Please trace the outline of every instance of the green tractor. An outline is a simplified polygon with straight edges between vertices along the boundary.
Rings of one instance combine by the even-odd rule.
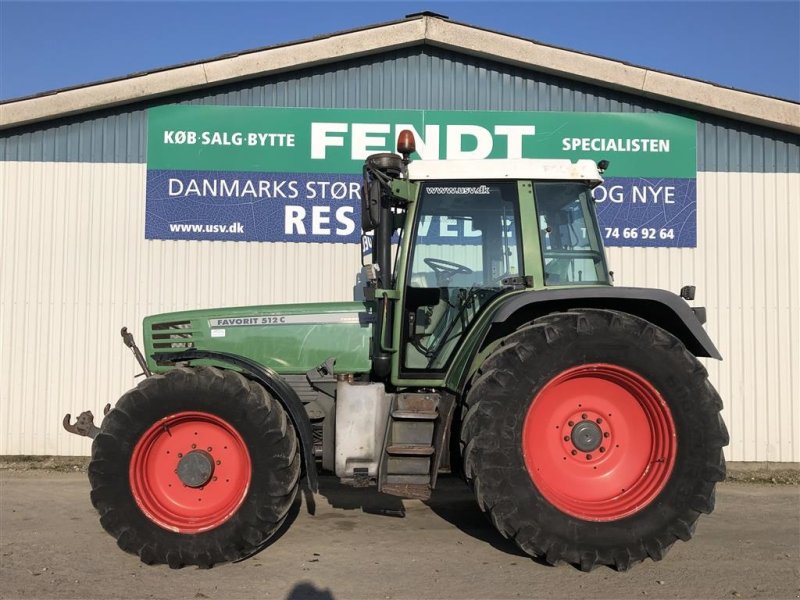
[[[122,548],[149,563],[207,566],[242,559],[263,548],[286,519],[301,484],[316,492],[319,471],[333,473],[344,483],[402,497],[427,499],[444,469],[462,474],[494,526],[528,554],[589,569],[601,564],[624,570],[648,557],[659,561],[676,540],[689,540],[700,514],[713,511],[715,484],[726,476],[722,451],[729,438],[720,416],[721,402],[697,357],[721,358],[702,326],[705,310],[688,306],[694,290],[688,285],[679,296],[663,290],[612,287],[590,190],[601,182],[607,162],[555,160],[409,161],[415,143],[409,131],[400,133],[397,152],[371,155],[363,166],[362,227],[371,242],[371,261],[362,268],[365,301],[198,310],[149,316],[144,320],[144,353],[123,328],[123,335],[147,376],[108,412],[98,429],[87,412],[66,429],[92,437],[91,498],[102,524]]]

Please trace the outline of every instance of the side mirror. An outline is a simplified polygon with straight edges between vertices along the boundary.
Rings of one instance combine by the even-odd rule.
[[[362,230],[366,232],[374,230],[381,222],[382,195],[390,193],[388,186],[390,180],[400,176],[403,168],[402,159],[393,153],[377,153],[367,158],[363,168],[363,181],[361,193],[362,223]]]
[[[380,204],[381,188],[380,181],[376,179],[371,179],[365,176],[361,191],[361,212],[362,230],[365,232],[373,231],[380,224]]]

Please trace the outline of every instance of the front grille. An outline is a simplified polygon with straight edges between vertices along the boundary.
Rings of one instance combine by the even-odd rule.
[[[195,332],[192,328],[190,321],[175,321],[173,322],[155,323],[152,325],[151,332],[153,343],[153,348],[157,350],[183,350],[196,347],[193,338]]]

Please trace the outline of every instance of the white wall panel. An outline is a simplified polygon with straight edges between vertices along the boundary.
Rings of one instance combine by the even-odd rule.
[[[800,204],[797,200],[800,178],[799,174],[698,173],[698,247],[694,249],[607,249],[617,285],[660,287],[677,292],[683,284],[697,285],[696,305],[708,307],[707,330],[723,356],[723,361],[703,360],[726,406],[723,413],[732,440],[725,453],[729,460],[799,462],[800,458],[800,271]]]
[[[119,338],[119,327],[127,324],[140,340],[141,320],[146,314],[203,307],[352,299],[359,263],[358,245],[155,241],[144,240],[145,165],[135,164],[0,162],[0,435],[0,454],[88,454],[91,442],[66,433],[59,424],[64,413],[91,409],[96,413],[130,387],[138,368]],[[705,361],[725,403],[724,413],[731,435],[728,460],[800,462],[800,204],[796,201],[799,174],[699,173],[698,178],[698,249],[608,249],[617,284],[666,288],[675,291],[688,282],[698,286],[697,304],[708,307],[708,330],[726,360]]]
[[[113,402],[132,385],[138,369],[128,349],[120,342],[119,327],[127,324],[141,344],[141,321],[146,314],[203,307],[344,300],[351,300],[360,264],[359,245],[164,241],[144,240],[145,165],[131,164],[0,162],[0,390],[0,454],[81,455],[90,452],[90,441],[64,432],[60,423],[64,413],[90,409],[98,416],[106,402]]]

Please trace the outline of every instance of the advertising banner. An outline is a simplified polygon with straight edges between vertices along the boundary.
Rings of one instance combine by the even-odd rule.
[[[594,191],[604,243],[608,246],[695,247],[696,241],[696,122],[678,116],[652,113],[623,114],[614,113],[401,111],[171,105],[148,110],[148,140],[145,236],[149,239],[359,243],[360,237],[360,200],[361,168],[365,157],[376,152],[393,151],[398,132],[411,128],[417,141],[417,153],[411,158],[441,159],[529,158],[609,160],[605,183]]]

